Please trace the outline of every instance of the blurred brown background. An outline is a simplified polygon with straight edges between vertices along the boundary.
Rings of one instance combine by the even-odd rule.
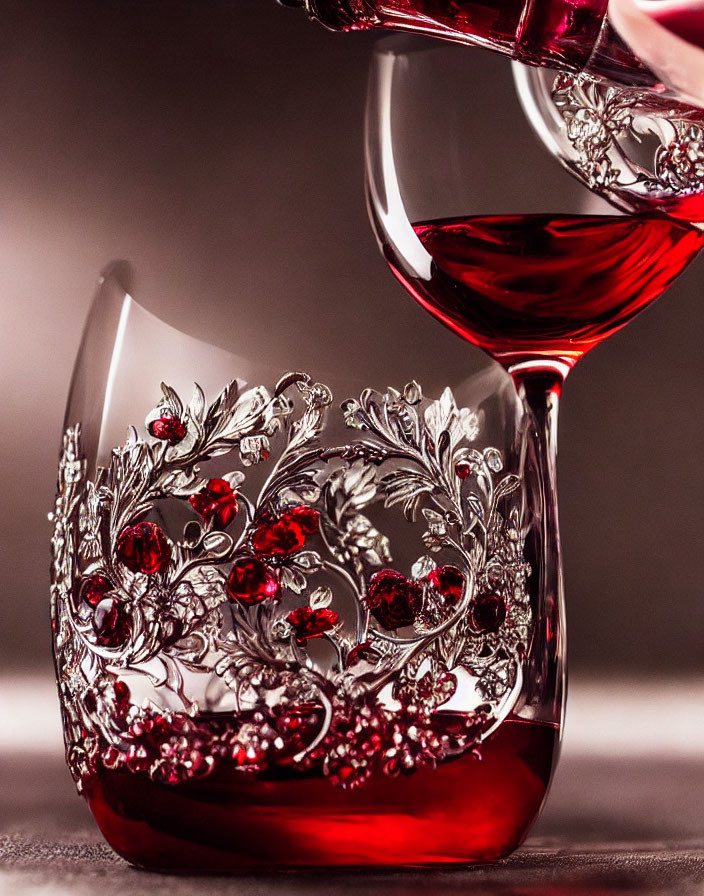
[[[172,322],[200,335],[218,327],[221,344],[277,355],[283,365],[312,319],[317,333],[306,344],[312,364],[330,365],[340,339],[355,328],[364,340],[369,383],[382,386],[404,375],[408,362],[432,349],[437,382],[453,382],[482,359],[410,302],[384,266],[367,223],[363,194],[362,122],[367,62],[373,39],[368,35],[333,36],[270,0],[87,0],[60,2],[0,2],[0,329],[3,387],[2,490],[3,495],[1,657],[3,671],[50,668],[48,605],[48,525],[63,410],[71,369],[97,272],[110,257],[129,257],[138,271],[138,296],[155,309],[168,304]],[[704,484],[702,392],[703,264],[694,263],[663,300],[587,358],[567,384],[561,422],[561,508],[568,606],[570,663],[573,670],[668,675],[701,670],[704,646],[701,564]],[[507,62],[484,55],[484,77],[498,116],[513,89]]]

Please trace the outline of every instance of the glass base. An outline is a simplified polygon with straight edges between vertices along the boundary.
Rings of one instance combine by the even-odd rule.
[[[105,838],[116,851],[133,864],[156,871],[211,873],[253,867],[283,869],[328,866],[420,866],[492,861],[510,853],[521,843],[542,806],[557,755],[559,732],[556,725],[508,718],[481,746],[479,757],[470,753],[440,765],[436,770],[422,769],[408,777],[376,776],[357,790],[338,790],[322,777],[294,773],[265,779],[224,764],[205,778],[174,786],[155,783],[145,774],[101,769],[87,790],[86,797]]]

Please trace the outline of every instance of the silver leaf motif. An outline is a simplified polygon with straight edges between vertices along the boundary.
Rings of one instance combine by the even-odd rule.
[[[309,606],[313,609],[318,609],[330,606],[333,598],[333,592],[329,587],[326,586],[315,589],[311,594],[309,600]]]
[[[676,210],[679,200],[704,188],[704,131],[702,110],[635,88],[625,88],[585,75],[559,74],[553,84],[549,95],[564,123],[564,134],[572,150],[567,162],[569,168],[579,175],[592,190],[633,211],[651,211],[653,199],[658,202],[658,210]]]
[[[271,390],[260,385],[243,393],[234,380],[210,403],[197,385],[188,406],[165,384],[157,411],[179,417],[189,436],[166,446],[156,430],[143,440],[134,428],[92,480],[87,480],[79,423],[65,432],[53,522],[51,594],[55,652],[69,765],[80,789],[99,768],[124,768],[170,785],[206,773],[232,756],[238,768],[255,773],[274,767],[287,749],[302,771],[318,771],[339,787],[362,786],[375,769],[392,775],[434,765],[477,746],[515,682],[532,632],[523,531],[519,522],[522,480],[504,472],[504,460],[498,449],[470,447],[479,436],[479,418],[472,409],[458,407],[450,389],[428,402],[415,380],[402,389],[368,390],[334,410],[331,390],[301,373],[290,373]],[[188,500],[208,485],[198,465],[229,452],[244,465],[271,463],[269,474],[258,495],[245,495],[245,474],[237,468],[222,477],[237,494],[221,494],[240,508],[216,524],[209,514],[180,523],[180,537],[150,520],[169,520],[164,501],[194,514]],[[383,510],[420,521],[416,532],[431,553],[418,558],[407,577],[392,567],[391,540],[376,526]],[[442,730],[437,710],[453,697],[462,669],[478,680],[476,709],[467,712],[463,730]],[[413,596],[413,624],[385,617],[369,600],[371,589],[387,576]],[[478,632],[472,620],[472,602],[489,592],[502,601],[506,619],[491,632]],[[325,414],[338,413],[359,437],[337,447],[321,443]],[[140,566],[122,543],[150,532],[149,565]],[[93,608],[101,600],[111,601],[111,625],[104,627]],[[147,701],[134,701],[130,688],[136,681],[152,691]],[[396,706],[382,696],[390,684]],[[372,753],[366,737],[381,745]]]

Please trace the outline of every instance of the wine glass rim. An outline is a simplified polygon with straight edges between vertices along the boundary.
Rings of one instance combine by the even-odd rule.
[[[122,307],[118,316],[126,318],[130,309],[147,316],[175,340],[181,338],[190,340],[192,344],[198,343],[205,351],[209,350],[221,356],[221,362],[231,364],[234,378],[239,370],[248,370],[253,378],[245,382],[265,382],[272,377],[277,378],[291,369],[310,375],[315,380],[333,387],[336,404],[358,395],[360,388],[371,386],[365,379],[361,370],[346,373],[318,363],[312,364],[282,365],[280,369],[273,365],[263,364],[255,355],[226,346],[220,342],[195,335],[190,331],[172,323],[168,316],[154,311],[134,295],[139,291],[135,287],[135,269],[131,263],[123,259],[115,259],[107,263],[101,270],[97,279],[95,293],[85,320],[84,334],[93,327],[101,325],[102,317],[98,312],[109,300],[109,289],[111,285],[123,293]],[[487,357],[485,364],[468,376],[456,382],[455,387],[465,386],[473,381],[479,382],[479,378],[503,377],[503,372],[498,364]],[[382,390],[390,384],[378,382],[374,387]]]
[[[102,268],[97,279],[95,294],[86,319],[85,328],[92,327],[92,312],[109,302],[109,292],[111,286],[123,293],[123,308],[121,313],[125,315],[128,309],[132,309],[152,319],[154,323],[175,339],[181,338],[190,340],[192,344],[198,343],[206,350],[216,352],[231,363],[234,371],[237,367],[250,368],[260,376],[264,374],[267,365],[262,365],[255,355],[227,346],[216,340],[195,335],[187,328],[175,325],[170,319],[169,315],[156,312],[137,297],[138,290],[135,285],[136,279],[135,267],[129,261],[122,259],[113,259]],[[318,377],[333,379],[331,370],[318,370]]]

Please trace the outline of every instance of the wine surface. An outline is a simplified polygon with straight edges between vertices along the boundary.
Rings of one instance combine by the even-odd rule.
[[[144,867],[174,871],[202,870],[221,871],[251,866],[286,867],[325,865],[394,866],[486,861],[510,853],[522,840],[544,801],[558,745],[558,727],[547,723],[508,719],[480,746],[481,760],[470,753],[408,776],[376,775],[357,790],[340,790],[318,772],[300,773],[283,768],[265,778],[238,770],[233,764],[223,764],[207,777],[174,786],[154,783],[145,773],[100,769],[86,794],[93,814],[111,847],[133,863]]]
[[[557,359],[571,367],[583,354],[622,326],[663,292],[704,245],[704,235],[699,230],[657,215],[623,216],[555,216],[539,214],[451,218],[414,224],[414,231],[433,260],[430,280],[408,277],[389,248],[385,253],[393,271],[421,305],[466,339],[482,348],[506,366],[540,358]]]

